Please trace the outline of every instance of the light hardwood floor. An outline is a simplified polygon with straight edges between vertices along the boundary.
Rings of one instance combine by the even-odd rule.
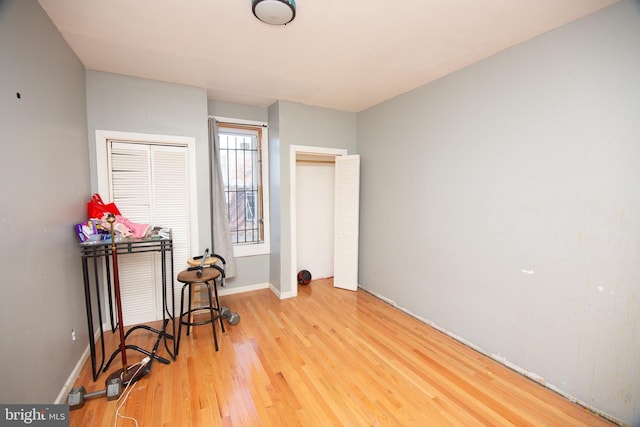
[[[220,351],[215,353],[210,326],[197,326],[189,337],[183,333],[179,357],[169,365],[153,362],[149,375],[138,381],[120,413],[135,418],[140,426],[474,426],[612,426],[609,422],[572,403],[555,393],[476,352],[363,291],[353,292],[333,288],[330,278],[299,287],[299,297],[280,301],[268,290],[225,296],[220,301],[241,315],[241,323],[219,335]],[[116,402],[94,397],[86,402],[83,408],[71,412],[71,426],[114,426]],[[76,385],[85,385],[89,392],[104,388],[105,374],[95,383],[91,381],[90,367],[86,365]],[[131,336],[142,346],[151,348],[153,337],[146,331],[138,331]],[[143,355],[128,350],[129,363],[141,360]],[[134,426],[134,421],[119,419],[117,426]],[[116,337],[109,333],[112,349],[117,345]],[[110,371],[120,366],[117,361]]]

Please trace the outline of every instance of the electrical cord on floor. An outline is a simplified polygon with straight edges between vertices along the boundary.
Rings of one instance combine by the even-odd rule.
[[[133,417],[131,417],[120,414],[120,410],[126,402],[130,394],[133,390],[137,381],[132,384],[130,381],[127,385],[121,396],[117,399],[116,404],[115,412],[114,427],[117,425],[118,418],[126,419],[130,420],[134,422],[136,427],[138,427],[138,421]],[[135,364],[130,367],[131,368],[137,365],[139,365],[136,371],[131,378],[135,378],[140,372],[150,361],[150,357],[145,357],[142,361]]]

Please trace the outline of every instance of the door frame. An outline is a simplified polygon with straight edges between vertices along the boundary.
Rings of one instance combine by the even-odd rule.
[[[344,149],[321,147],[294,145],[290,145],[290,150],[290,271],[287,278],[282,278],[284,282],[281,291],[281,298],[293,297],[297,296],[297,227],[297,200],[296,196],[297,182],[297,174],[296,170],[297,156],[299,154],[322,156],[339,156],[348,155],[348,150]],[[288,281],[288,291],[283,291],[286,287]]]

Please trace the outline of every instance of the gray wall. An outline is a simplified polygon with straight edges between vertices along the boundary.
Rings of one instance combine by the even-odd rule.
[[[86,219],[86,201],[89,195],[84,68],[35,0],[2,0],[0,5],[0,141],[2,152],[0,159],[0,263],[1,279],[0,315],[2,330],[2,343],[0,347],[0,403],[53,403],[88,344],[80,255],[72,225]],[[71,340],[71,329],[76,330],[77,342]]]
[[[281,101],[269,107],[270,136],[271,158],[271,199],[272,239],[271,284],[285,294],[292,292],[297,285],[295,277],[291,277],[290,216],[290,145],[297,145],[347,149],[350,154],[354,154],[356,150],[356,114],[347,112]]]
[[[236,275],[232,278],[227,280],[225,288],[229,289],[244,286],[269,283],[269,262],[270,256],[268,255],[261,255],[236,258]],[[250,120],[264,122],[268,122],[268,109],[264,107],[257,107],[218,101],[208,100],[208,114],[211,116],[218,116],[236,119]]]
[[[208,100],[208,114],[211,116],[219,116],[231,118],[264,122],[268,122],[269,117],[268,112],[268,108],[233,103],[214,100]]]
[[[640,426],[640,165],[640,2],[627,1],[560,28],[430,84],[358,114],[358,151],[362,157],[360,284],[504,362],[541,377],[547,384],[608,415]]]

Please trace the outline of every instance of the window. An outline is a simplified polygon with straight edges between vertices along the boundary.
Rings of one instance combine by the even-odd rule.
[[[228,211],[232,242],[235,256],[246,256],[268,253],[268,188],[266,184],[268,175],[267,160],[267,129],[264,124],[254,123],[240,123],[236,120],[218,119],[218,134],[220,145],[220,160]]]

